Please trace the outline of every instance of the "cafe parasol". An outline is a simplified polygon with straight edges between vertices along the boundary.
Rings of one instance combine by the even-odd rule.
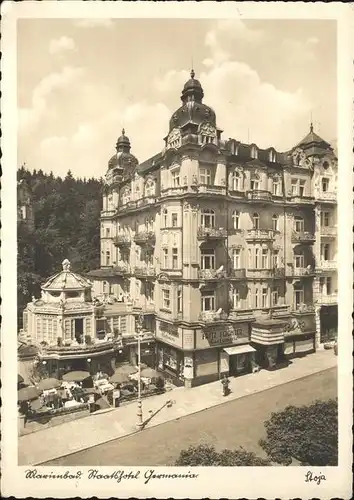
[[[72,371],[63,375],[62,379],[65,381],[74,382],[81,382],[85,380],[91,376],[89,372],[85,371]]]
[[[114,373],[126,374],[127,376],[137,372],[138,371],[138,367],[130,365],[131,364],[125,364],[116,368],[116,372]]]
[[[38,383],[37,388],[43,391],[48,390],[55,388],[57,388],[61,386],[62,382],[55,378],[45,378],[47,379],[43,379]]]
[[[127,382],[129,382],[129,375],[126,373],[122,373],[118,371],[114,373],[110,379],[109,379],[111,383],[115,383],[120,384]]]
[[[148,367],[141,369],[141,376],[146,378],[150,378],[151,379],[156,378],[160,376],[158,372],[155,370],[149,367]]]
[[[18,390],[18,401],[20,402],[25,401],[29,401],[37,399],[39,395],[39,392],[36,387],[32,386],[29,386]]]

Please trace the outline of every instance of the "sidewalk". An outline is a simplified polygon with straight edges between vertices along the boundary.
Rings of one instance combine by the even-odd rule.
[[[222,388],[219,380],[215,382],[191,389],[178,388],[164,394],[151,397],[143,401],[143,409],[144,419],[148,419],[151,415],[161,409],[147,424],[145,428],[149,428],[173,420],[249,395],[329,369],[337,365],[337,358],[332,350],[328,351],[320,351],[302,358],[292,360],[292,364],[286,368],[271,372],[263,370],[258,373],[245,375],[239,378],[230,378],[230,385],[231,393],[226,399],[222,395]],[[97,415],[93,414],[89,416],[37,432],[19,437],[19,465],[31,464],[35,465],[131,434],[137,432],[135,427],[137,404],[132,404]],[[169,399],[173,401],[172,407],[163,407]]]

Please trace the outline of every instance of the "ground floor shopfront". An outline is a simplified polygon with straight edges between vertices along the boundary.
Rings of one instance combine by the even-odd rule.
[[[324,305],[321,306],[319,312],[319,333],[320,343],[324,343],[332,341],[337,338],[338,326],[338,308],[337,304],[329,305],[328,306]]]

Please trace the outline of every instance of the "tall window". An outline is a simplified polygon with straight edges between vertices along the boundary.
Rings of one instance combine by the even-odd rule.
[[[103,294],[109,293],[108,292],[108,283],[105,281],[103,281]]]
[[[163,308],[168,309],[170,309],[171,302],[170,301],[170,290],[167,289],[163,289],[162,292],[163,304]]]
[[[237,249],[233,249],[232,255],[233,261],[233,268],[236,269],[240,269],[241,260],[240,257],[241,253],[241,249],[239,248],[235,248]]]
[[[278,220],[278,215],[274,214],[272,217],[272,227],[273,231],[278,231],[278,225],[279,227]]]
[[[255,190],[259,190],[259,178],[255,176],[251,178],[250,187],[252,191]]]
[[[212,228],[215,227],[215,214],[214,210],[208,209],[203,209],[201,212],[201,226],[208,228]]]
[[[256,146],[252,146],[251,149],[251,158],[256,159],[258,158],[258,150]]]
[[[280,195],[280,181],[279,177],[274,177],[273,182],[272,190],[272,194],[276,196]]]
[[[241,187],[241,179],[240,172],[236,171],[235,170],[232,174],[231,181],[231,186],[232,190],[239,191],[240,191]]]
[[[172,220],[172,227],[177,227],[178,225],[178,215],[177,213],[173,213],[171,214]]]
[[[183,304],[182,299],[182,291],[183,290],[179,289],[177,291],[177,311],[178,313],[182,313],[182,308]]]
[[[302,254],[296,254],[294,257],[294,267],[298,269],[304,267],[304,255]]]
[[[330,225],[330,212],[326,211],[321,211],[321,226],[324,227],[329,227]]]
[[[156,195],[155,194],[155,183],[152,179],[148,179],[146,182],[145,189],[145,196],[147,197]]]
[[[330,259],[330,244],[326,243],[321,245],[321,256],[322,260],[327,261],[331,260]]]
[[[324,192],[328,192],[329,188],[329,178],[324,178],[326,177],[322,178],[321,185],[323,193]]]
[[[175,169],[171,171],[172,185],[172,187],[179,187],[180,185],[180,169]]]
[[[110,228],[106,228],[106,233],[105,235],[108,239],[110,236]]]
[[[146,281],[145,284],[145,294],[147,299],[151,301],[152,300],[154,299],[154,284],[148,281]]]
[[[258,213],[254,213],[252,217],[253,221],[253,228],[255,229],[259,229],[259,215]]]
[[[279,292],[277,287],[273,287],[272,292],[272,306],[274,306],[278,305],[279,299]]]
[[[294,230],[297,232],[303,232],[304,230],[304,220],[303,218],[299,216],[295,216],[294,221]]]
[[[233,288],[232,295],[232,297],[233,309],[237,309],[241,308],[241,304],[240,291],[238,288]]]
[[[259,248],[256,248],[255,251],[255,267],[257,270],[260,266],[260,252]]]
[[[269,152],[269,161],[271,162],[275,162],[276,160],[276,154],[274,150],[272,148]]]
[[[164,209],[163,212],[162,219],[163,227],[168,227],[168,213],[167,209]]]
[[[233,224],[233,228],[235,229],[239,229],[240,213],[238,211],[234,210],[232,214]]]
[[[264,287],[262,289],[262,308],[264,308],[268,307],[268,288]]]
[[[262,269],[267,269],[268,267],[268,249],[266,248],[262,248]]]
[[[201,269],[215,269],[215,254],[213,251],[209,250],[202,250],[201,255]]]
[[[173,248],[172,251],[172,267],[173,269],[177,269],[178,267],[178,248]]]
[[[291,182],[291,194],[292,196],[296,196],[298,193],[298,180],[296,179],[292,179]]]
[[[168,268],[168,248],[163,248],[163,266],[165,269]]]
[[[211,169],[207,168],[200,168],[200,183],[203,184],[207,185],[211,185]]]
[[[300,180],[299,183],[299,196],[302,197],[304,196],[305,192],[305,180]]]
[[[255,291],[254,297],[255,299],[254,304],[255,308],[259,308],[260,303],[259,296],[259,291],[257,288]]]
[[[111,259],[110,252],[108,249],[106,252],[106,265],[109,266],[111,265]]]
[[[328,276],[327,278],[326,276],[326,291],[327,295],[331,295],[332,291],[332,277]]]
[[[279,250],[274,250],[273,253],[273,267],[276,268],[278,267],[279,263]]]
[[[300,305],[304,303],[304,292],[303,288],[299,288],[294,290],[294,303],[295,309],[298,309]]]
[[[203,312],[210,311],[214,311],[215,309],[215,297],[214,292],[210,291],[202,291],[201,296],[201,309]]]

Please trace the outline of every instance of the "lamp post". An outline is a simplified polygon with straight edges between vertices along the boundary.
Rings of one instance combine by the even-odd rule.
[[[143,426],[142,400],[141,399],[141,335],[143,327],[144,315],[140,313],[137,317],[136,326],[137,330],[138,350],[138,399],[137,418],[137,422],[136,426],[138,430],[142,430]]]

